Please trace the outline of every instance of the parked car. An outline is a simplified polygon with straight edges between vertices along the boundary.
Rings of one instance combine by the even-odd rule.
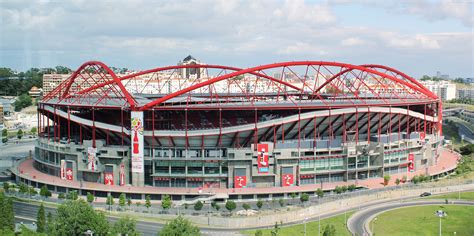
[[[424,197],[429,196],[432,194],[428,192],[423,192],[425,193],[420,194],[420,197]]]

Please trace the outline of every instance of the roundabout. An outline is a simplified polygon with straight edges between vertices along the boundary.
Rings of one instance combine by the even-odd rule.
[[[444,200],[419,200],[406,202],[377,205],[355,213],[349,219],[347,225],[349,230],[352,234],[363,235],[372,235],[373,231],[378,235],[392,235],[396,234],[403,235],[411,234],[416,235],[425,234],[430,235],[439,233],[438,224],[438,218],[435,214],[436,210],[443,210],[449,214],[442,221],[450,224],[449,229],[450,234],[456,232],[451,229],[456,229],[459,235],[471,235],[474,231],[474,226],[469,221],[474,215],[474,202],[462,200],[450,201],[448,205]],[[446,233],[449,231],[441,231]]]

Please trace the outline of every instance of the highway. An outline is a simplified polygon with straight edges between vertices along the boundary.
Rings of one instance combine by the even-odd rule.
[[[377,215],[385,211],[403,207],[415,206],[432,205],[444,205],[446,200],[413,200],[413,201],[397,203],[385,203],[373,205],[373,206],[363,210],[355,213],[351,217],[347,222],[349,231],[354,235],[370,235],[368,227],[368,223]],[[455,200],[449,203],[451,204],[466,205],[470,205],[474,206],[474,201],[462,201]]]

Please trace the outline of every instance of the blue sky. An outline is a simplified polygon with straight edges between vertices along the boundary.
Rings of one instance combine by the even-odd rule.
[[[311,60],[339,61],[355,64],[381,64],[391,66],[414,76],[434,75],[438,70],[453,77],[474,77],[473,1],[456,0],[436,1],[423,0],[399,1],[344,0],[322,1],[308,1],[296,0],[288,1],[266,0],[244,1],[235,0],[127,1],[90,1],[84,0],[62,1],[12,1],[0,0],[0,67],[10,67],[20,71],[32,67],[49,67],[64,65],[74,69],[87,60],[99,60],[111,66],[135,69],[145,69],[174,64],[189,54],[206,63],[248,67],[282,61]]]

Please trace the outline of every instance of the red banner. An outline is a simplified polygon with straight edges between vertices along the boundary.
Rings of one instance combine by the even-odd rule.
[[[410,172],[414,172],[414,154],[409,154],[408,157],[408,171]]]
[[[73,172],[72,168],[66,168],[66,179],[69,180],[73,180]]]
[[[425,136],[425,132],[420,132],[420,140],[424,140],[426,135]]]
[[[114,185],[114,177],[113,173],[105,173],[104,176],[104,181],[105,185]]]
[[[258,160],[258,173],[268,173],[269,171],[269,165],[268,148],[268,144],[257,144]]]
[[[294,178],[293,174],[283,174],[282,177],[282,185],[283,187],[288,186],[292,186],[294,183]]]
[[[120,186],[124,186],[125,184],[125,168],[123,162],[120,166]]]
[[[246,176],[235,176],[234,179],[234,188],[241,188],[246,187]]]

